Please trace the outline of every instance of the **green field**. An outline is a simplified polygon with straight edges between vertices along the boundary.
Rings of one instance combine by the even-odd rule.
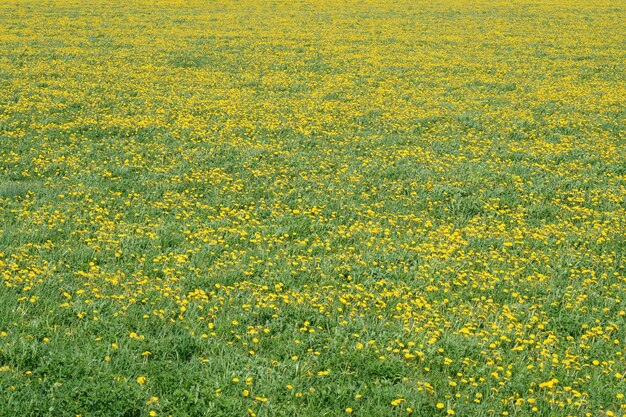
[[[0,0],[0,417],[320,416],[626,416],[626,2],[621,0],[349,1],[156,1]]]

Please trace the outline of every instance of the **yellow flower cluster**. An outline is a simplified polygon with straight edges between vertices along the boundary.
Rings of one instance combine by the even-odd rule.
[[[574,416],[626,415],[626,103],[626,7],[612,0],[548,1],[399,0],[157,1],[0,1],[0,400],[9,415],[42,415],[46,412],[88,415],[248,415],[507,415]]]

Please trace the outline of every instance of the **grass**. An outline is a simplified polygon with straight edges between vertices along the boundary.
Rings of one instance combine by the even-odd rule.
[[[9,416],[425,416],[613,416],[626,414],[625,304],[626,160],[625,114],[626,8],[612,1],[365,2],[253,1],[84,2],[61,0],[46,2],[0,2],[0,417]]]

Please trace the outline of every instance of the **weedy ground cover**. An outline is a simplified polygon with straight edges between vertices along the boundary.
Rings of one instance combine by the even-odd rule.
[[[0,416],[405,416],[610,416],[626,414],[626,259],[626,66],[626,3],[619,1],[240,1],[17,1],[0,1]]]

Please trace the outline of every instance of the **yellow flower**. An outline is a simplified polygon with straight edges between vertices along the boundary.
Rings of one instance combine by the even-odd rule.
[[[391,405],[395,407],[406,401],[404,398],[398,398],[392,401],[391,400]]]
[[[552,388],[559,382],[558,379],[555,378],[551,379],[551,380],[540,383],[539,386],[541,388],[546,388],[550,389]]]
[[[142,385],[146,383],[147,378],[144,376],[140,376],[136,378],[136,382],[140,385]]]

